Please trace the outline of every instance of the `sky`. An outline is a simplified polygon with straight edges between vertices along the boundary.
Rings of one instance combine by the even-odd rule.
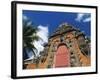
[[[44,47],[43,48],[43,44],[48,42],[48,37],[57,29],[59,25],[65,22],[66,23],[70,24],[75,27],[79,29],[85,33],[85,35],[91,37],[91,24],[90,26],[91,22],[91,14],[87,13],[81,13],[65,12],[58,12],[42,11],[35,11],[27,10],[23,10],[23,17],[24,19],[28,19],[29,20],[29,24],[33,23],[33,25],[34,25],[40,29],[37,33],[38,36],[43,39],[41,42],[41,40],[33,42],[33,43],[38,50],[37,55],[39,55],[40,51],[43,51]],[[32,54],[28,55],[31,56],[32,56]]]
[[[63,23],[66,22],[72,25],[77,28],[78,28],[82,31],[84,31],[87,36],[89,36],[91,35],[90,32],[91,34],[90,29],[91,31],[90,24],[91,21],[90,20],[91,15],[88,13],[78,13],[64,12],[56,12],[42,11],[35,11],[27,10],[23,10],[23,15],[28,17],[33,23],[33,24],[37,26],[41,25],[44,26],[48,26],[49,31],[49,35],[51,35],[58,26]]]

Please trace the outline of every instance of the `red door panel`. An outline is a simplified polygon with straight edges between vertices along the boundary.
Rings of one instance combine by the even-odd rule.
[[[59,46],[59,48],[57,50],[55,58],[55,67],[65,67],[69,66],[70,62],[69,56],[69,52],[66,46],[64,45],[63,45]]]

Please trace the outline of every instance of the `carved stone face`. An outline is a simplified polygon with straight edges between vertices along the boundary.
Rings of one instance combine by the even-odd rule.
[[[67,36],[67,38],[71,39],[75,36],[71,33],[68,33]]]

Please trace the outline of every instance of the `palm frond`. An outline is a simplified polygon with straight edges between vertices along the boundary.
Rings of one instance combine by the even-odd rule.
[[[39,41],[37,40],[42,39],[40,37],[36,35],[36,34],[38,30],[38,28],[32,25],[33,24],[28,25],[29,21],[23,21],[23,47],[25,50],[26,48],[29,53],[31,50],[35,57],[36,55],[37,49],[35,47],[33,43],[35,41]]]

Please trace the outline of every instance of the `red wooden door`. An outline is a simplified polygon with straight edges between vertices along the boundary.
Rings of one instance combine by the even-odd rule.
[[[59,46],[59,48],[57,50],[55,57],[55,67],[68,67],[70,65],[70,61],[69,52],[66,46],[64,45],[63,45]]]

